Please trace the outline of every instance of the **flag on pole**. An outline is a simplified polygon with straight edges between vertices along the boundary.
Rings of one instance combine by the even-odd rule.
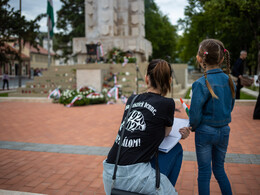
[[[50,94],[49,93],[48,99],[52,99],[51,98],[55,99],[59,99],[61,95],[59,88],[54,89]]]
[[[113,97],[114,96],[117,101],[119,97],[119,90],[117,85],[114,86],[114,87],[109,90],[107,94],[109,98],[110,97]]]
[[[189,116],[189,108],[190,106],[185,103],[184,102],[181,97],[180,99],[181,103],[187,115]]]
[[[51,0],[47,0],[47,24],[50,37],[53,37],[53,29],[55,25],[54,21],[53,6],[53,1]]]

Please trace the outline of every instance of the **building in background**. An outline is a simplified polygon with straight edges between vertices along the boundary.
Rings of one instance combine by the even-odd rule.
[[[32,72],[33,71],[37,70],[38,72],[40,71],[48,68],[48,51],[39,45],[37,50],[35,47],[30,46],[30,44],[26,42],[24,46],[22,41],[22,76],[31,76]],[[17,42],[9,42],[4,45],[5,49],[7,49],[11,50],[13,54],[8,54],[9,62],[7,63],[0,62],[0,74],[1,76],[6,70],[10,76],[18,76],[19,66],[19,62],[17,57],[15,56],[19,56],[19,46]],[[51,52],[51,66],[55,66],[55,54]]]
[[[18,76],[19,72],[19,59],[18,61],[19,54],[19,50],[18,50],[7,43],[4,43],[3,49],[0,50],[9,51],[7,55],[6,53],[6,57],[7,57],[9,61],[7,62],[0,62],[0,76],[2,76],[6,71],[8,75],[13,76]],[[30,74],[30,57],[29,55],[22,52],[21,54],[22,62],[22,76],[29,76]]]
[[[33,47],[28,44],[30,43],[26,43],[24,49],[24,51],[29,52],[29,54],[31,61],[31,68],[36,69],[44,69],[48,68],[48,50],[45,49],[39,45],[38,44],[38,49]],[[55,64],[55,54],[53,53],[51,53],[51,66],[54,66]]]

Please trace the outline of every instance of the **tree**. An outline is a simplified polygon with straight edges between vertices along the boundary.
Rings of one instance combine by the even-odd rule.
[[[21,56],[17,54],[18,53],[13,50],[11,50],[7,47],[5,47],[5,43],[8,42],[16,42],[19,38],[23,40],[23,44],[28,43],[33,46],[37,48],[37,44],[36,40],[39,32],[39,24],[36,22],[46,15],[42,14],[38,16],[37,16],[35,20],[27,21],[24,16],[20,16],[20,11],[14,11],[14,8],[11,8],[9,4],[9,0],[3,0],[1,1],[0,2],[0,37],[0,63],[3,64],[9,61],[9,55],[15,55],[15,59],[16,59],[20,62],[22,61]],[[19,63],[20,68],[19,66],[20,71],[19,72],[19,76],[21,73],[21,63]],[[21,83],[19,78],[19,86],[21,86]]]
[[[54,50],[58,50],[58,49],[62,50],[63,55],[61,56],[67,58],[68,60],[68,55],[72,54],[72,46],[71,42],[74,37],[84,37],[85,35],[85,3],[84,5],[85,0],[60,0],[63,4],[61,8],[57,13],[58,18],[57,19],[57,24],[56,28],[62,32],[60,32],[55,34],[56,41],[54,43]]]
[[[189,0],[189,4],[185,9],[185,18],[179,21],[179,25],[184,29],[184,33],[177,46],[180,51],[179,56],[185,63],[189,60],[195,61],[194,58],[197,52],[199,43],[206,38],[213,38],[221,40],[225,45],[226,48],[230,51],[232,62],[234,62],[239,55],[240,51],[244,49],[248,51],[248,64],[252,69],[256,68],[259,49],[260,17],[259,19],[260,8],[259,1],[255,0]]]
[[[39,33],[39,30],[40,26],[37,22],[42,19],[45,15],[46,14],[42,14],[38,16],[33,20],[27,21],[24,16],[20,16],[20,10],[14,11],[14,8],[11,8],[9,4],[8,5],[9,0],[2,0],[0,3],[0,13],[1,11],[0,18],[0,42],[1,46],[4,42],[15,41],[17,41],[18,37],[20,36],[23,41],[24,45],[27,41],[31,45],[37,48],[37,42],[36,40]],[[1,61],[6,59],[2,55]]]
[[[145,26],[146,38],[152,42],[153,49],[153,53],[152,58],[166,58],[164,57],[169,56],[173,59],[177,58],[176,57],[175,53],[176,49],[176,45],[178,36],[176,32],[176,27],[171,24],[168,17],[167,16],[162,14],[159,9],[154,0],[145,0]]]

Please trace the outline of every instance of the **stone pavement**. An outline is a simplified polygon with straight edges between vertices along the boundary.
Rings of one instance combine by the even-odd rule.
[[[102,179],[103,161],[107,152],[112,145],[119,127],[122,115],[124,109],[124,105],[98,105],[92,106],[67,108],[60,104],[27,102],[0,102],[0,189],[6,190],[46,194],[104,194]],[[237,104],[232,114],[230,142],[226,159],[226,169],[232,186],[233,194],[259,194],[260,188],[260,121],[252,120],[254,105],[251,103],[244,105]],[[180,195],[185,194],[197,194],[197,168],[194,143],[194,135],[192,132],[189,138],[181,141],[184,151],[184,159],[180,174],[176,186],[176,188]],[[212,174],[211,189],[211,194],[221,194],[217,182]],[[179,103],[177,105],[181,112],[176,112],[176,117],[187,118]]]

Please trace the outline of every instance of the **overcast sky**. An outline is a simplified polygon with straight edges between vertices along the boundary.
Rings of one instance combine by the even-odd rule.
[[[170,20],[173,25],[176,25],[179,18],[183,18],[184,16],[184,9],[187,4],[188,6],[188,4],[187,0],[155,0],[155,1],[159,7],[163,14],[169,15],[168,16]],[[22,14],[29,20],[33,20],[38,15],[42,13],[46,13],[47,7],[47,0],[22,0]],[[58,11],[61,7],[62,3],[58,0],[53,0],[55,16],[55,22],[57,18],[56,11]],[[47,22],[46,18],[45,18],[40,21],[40,30],[46,32],[47,30],[47,25],[46,27]],[[15,8],[15,9],[19,9],[19,0],[10,0],[9,2],[11,6]]]

